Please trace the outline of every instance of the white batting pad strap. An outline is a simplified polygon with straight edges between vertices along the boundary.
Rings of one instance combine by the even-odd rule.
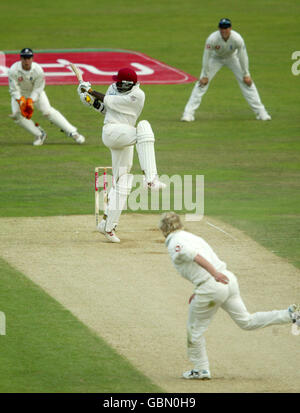
[[[107,211],[106,230],[108,232],[112,231],[115,226],[119,222],[120,216],[126,204],[127,198],[130,193],[132,186],[133,178],[133,174],[126,174],[121,176],[115,186],[110,189],[109,195]]]
[[[20,116],[15,121],[15,123],[19,125],[25,129],[30,133],[35,136],[40,136],[41,134],[41,130],[37,127],[35,125],[33,121]]]
[[[156,177],[157,173],[156,160],[155,155],[154,144],[155,140],[153,131],[149,122],[145,120],[138,122],[137,129],[137,140],[136,147],[141,168],[144,171],[147,182],[152,182],[155,177]]]
[[[69,136],[73,133],[77,131],[76,127],[75,127],[69,123],[65,117],[58,111],[52,107],[51,108],[49,112],[46,116],[50,121],[51,122],[64,131]]]

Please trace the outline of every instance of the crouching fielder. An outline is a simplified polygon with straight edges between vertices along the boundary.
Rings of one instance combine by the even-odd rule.
[[[111,242],[120,242],[115,232],[121,214],[132,187],[133,176],[130,172],[132,167],[134,150],[134,144],[138,152],[139,162],[144,175],[144,187],[158,191],[166,186],[158,180],[154,145],[155,139],[150,123],[144,119],[135,125],[144,107],[145,93],[140,89],[135,71],[130,68],[119,69],[117,76],[113,76],[114,83],[110,85],[105,95],[92,90],[89,82],[81,82],[77,90],[81,100],[85,105],[92,107],[105,115],[102,133],[102,142],[111,150],[112,166],[114,184],[109,193],[107,211],[97,229]]]
[[[68,136],[72,138],[76,143],[81,144],[85,142],[85,138],[77,132],[76,127],[70,124],[64,116],[57,110],[50,105],[48,98],[44,90],[45,86],[45,76],[42,67],[37,63],[33,61],[33,51],[29,48],[23,48],[20,53],[20,60],[12,65],[8,71],[9,83],[9,90],[11,97],[11,101],[12,113],[11,117],[17,124],[25,129],[35,137],[33,144],[35,146],[39,146],[43,144],[47,136],[43,129],[33,122],[32,117],[34,110],[37,109],[52,123],[64,132]]]
[[[189,301],[190,305],[187,326],[187,337],[188,355],[193,366],[193,370],[183,373],[184,379],[210,379],[211,377],[205,344],[204,333],[216,312],[220,307],[227,312],[236,324],[243,329],[252,330],[276,324],[283,324],[294,322],[300,326],[300,305],[292,304],[288,309],[263,312],[249,313],[246,308],[240,295],[239,286],[236,276],[228,270],[225,263],[221,261],[210,246],[201,238],[183,230],[183,226],[178,215],[170,211],[162,216],[159,227],[166,239],[166,245],[174,266],[182,276],[194,284],[195,290]]]

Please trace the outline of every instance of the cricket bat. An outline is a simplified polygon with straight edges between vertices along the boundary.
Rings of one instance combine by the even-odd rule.
[[[79,84],[83,82],[82,72],[75,64],[71,63],[70,63],[70,65],[73,71],[76,76],[79,83]],[[89,93],[91,91],[93,90],[91,88],[88,92]],[[82,89],[82,93],[83,92],[86,90]]]

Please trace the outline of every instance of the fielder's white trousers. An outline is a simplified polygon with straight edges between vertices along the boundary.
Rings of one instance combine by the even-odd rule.
[[[77,131],[77,128],[69,123],[65,117],[57,110],[52,107],[44,90],[40,95],[39,99],[34,103],[34,108],[40,111],[48,120],[54,124],[62,130],[69,136],[73,133]],[[13,117],[18,124],[27,130],[27,131],[35,136],[39,136],[41,133],[40,129],[36,127],[32,119],[27,119],[22,116],[20,110],[18,102],[12,98],[11,103]]]
[[[195,296],[191,302],[189,309],[187,328],[187,336],[188,356],[194,367],[197,370],[209,369],[209,362],[206,350],[204,334],[216,312],[220,307],[227,312],[236,324],[243,329],[248,330],[253,330],[275,324],[285,324],[291,322],[288,310],[277,310],[265,312],[258,312],[251,314],[247,311],[246,307],[241,297],[237,279],[234,274],[229,271],[223,272],[229,279],[229,284],[223,284],[211,278],[199,287]]]
[[[257,116],[261,112],[266,112],[265,108],[260,99],[260,97],[253,81],[250,87],[245,84],[243,80],[243,75],[239,60],[237,56],[234,55],[228,58],[211,57],[209,64],[209,74],[208,78],[209,80],[207,85],[202,87],[198,82],[196,82],[189,99],[185,107],[183,115],[193,115],[200,105],[202,100],[203,95],[207,92],[209,86],[211,81],[219,70],[224,66],[226,66],[231,69],[235,76],[237,80],[241,90],[245,98],[252,109]],[[201,79],[203,76],[203,72],[202,70],[200,77]]]

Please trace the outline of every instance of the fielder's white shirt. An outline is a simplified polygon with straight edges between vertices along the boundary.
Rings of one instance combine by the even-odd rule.
[[[226,263],[220,260],[208,243],[202,238],[184,230],[178,230],[180,231],[175,231],[169,234],[165,242],[172,261],[175,267],[182,276],[193,283],[195,287],[213,277],[206,270],[194,261],[194,258],[199,254],[214,266],[218,272],[222,272],[226,270]]]
[[[249,76],[249,68],[248,57],[246,49],[245,43],[242,37],[237,31],[231,30],[230,36],[227,41],[223,39],[219,30],[214,32],[208,37],[206,41],[205,46],[203,57],[203,76],[208,78],[209,72],[209,68],[211,56],[212,57],[223,59],[229,58],[232,56],[237,56],[239,60],[242,70],[243,76]]]
[[[114,84],[110,85],[107,91],[103,102],[105,106],[106,110],[104,124],[112,123],[115,124],[126,124],[134,127],[143,109],[145,100],[145,94],[140,88],[138,82],[130,91],[122,93],[118,92],[115,82]]]
[[[9,84],[9,91],[12,98],[16,99],[20,99],[21,95],[27,98],[32,98],[34,102],[38,100],[42,91],[44,90],[45,86],[45,77],[44,72],[42,68],[38,63],[32,62],[31,69],[27,71],[23,69],[21,61],[18,61],[11,66],[8,72]]]

